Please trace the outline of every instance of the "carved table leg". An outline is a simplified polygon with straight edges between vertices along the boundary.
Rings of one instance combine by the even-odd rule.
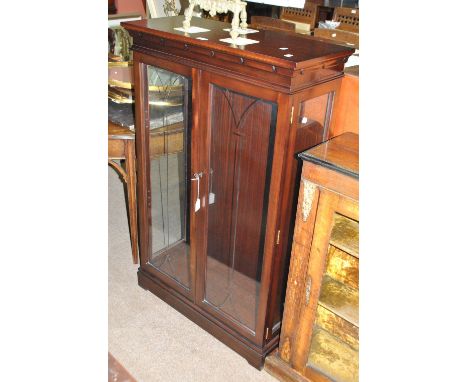
[[[243,5],[242,8],[240,16],[241,20],[241,22],[240,26],[242,29],[246,29],[248,28],[247,19],[246,5]]]
[[[186,31],[187,30],[190,28],[190,24],[193,13],[194,5],[195,7],[196,3],[195,1],[190,1],[189,6],[185,11],[184,14],[185,14],[185,18],[183,22],[183,27]]]
[[[239,35],[239,13],[242,11],[237,3],[233,9],[233,11],[232,28],[230,34],[232,39],[235,40]]]

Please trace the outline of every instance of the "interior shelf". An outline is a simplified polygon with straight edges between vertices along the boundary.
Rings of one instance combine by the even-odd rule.
[[[333,230],[331,234],[330,243],[331,244],[357,258],[359,258],[359,223],[353,220],[338,214],[335,215]]]
[[[330,245],[328,249],[328,255],[325,273],[334,279],[352,288],[359,289],[359,259],[343,251],[332,245]]]
[[[349,287],[325,275],[323,279],[319,301],[319,304],[359,328],[359,294],[358,290]]]
[[[315,368],[324,374],[339,382],[357,382],[359,378],[358,376],[359,362],[359,356],[358,352],[336,338],[326,331],[315,325],[308,360],[308,366]]]
[[[322,306],[318,305],[317,310],[316,319],[315,323],[322,328],[334,336],[348,345],[355,350],[359,351],[359,328],[327,309]]]

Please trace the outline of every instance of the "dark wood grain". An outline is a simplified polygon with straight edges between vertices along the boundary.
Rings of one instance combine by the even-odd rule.
[[[137,170],[137,187],[138,215],[139,233],[138,237],[140,254],[140,265],[149,263],[149,256],[151,249],[151,237],[149,228],[141,229],[149,226],[149,216],[151,197],[149,182],[149,133],[144,127],[148,122],[145,116],[149,114],[147,95],[145,91],[145,86],[147,86],[145,74],[145,67],[139,60],[138,53],[135,52],[133,56],[134,60],[133,70],[133,74],[135,90],[135,104],[136,148]]]
[[[133,37],[133,50],[160,56],[162,52],[171,54],[167,58],[197,67],[200,63],[211,66],[212,70],[221,69],[233,76],[239,75],[246,76],[266,87],[277,87],[287,89],[291,91],[302,89],[334,78],[341,77],[345,63],[354,50],[344,47],[322,42],[310,36],[305,42],[304,36],[296,33],[281,31],[261,30],[257,33],[245,35],[249,38],[259,41],[259,43],[239,47],[224,43],[218,40],[229,37],[228,32],[223,31],[231,25],[210,20],[194,18],[192,24],[211,30],[207,32],[190,35],[173,29],[181,25],[182,17],[173,17],[122,23]],[[197,40],[201,36],[208,39],[208,41]],[[290,53],[293,57],[284,57]],[[286,51],[279,48],[289,48]]]
[[[209,222],[208,235],[209,239],[208,256],[214,257],[226,264],[235,259],[234,269],[250,277],[260,281],[260,273],[258,267],[261,263],[262,254],[262,233],[265,223],[263,218],[265,190],[268,185],[267,176],[268,155],[270,147],[270,130],[272,122],[276,123],[272,105],[259,99],[242,95],[213,85],[211,93],[211,103],[212,107],[210,171],[213,170],[211,178],[212,189],[216,197],[216,202],[209,206]]]
[[[108,14],[115,14],[117,12],[117,8],[115,4],[115,0],[108,0]]]
[[[222,31],[228,24],[207,20],[193,19],[193,24],[212,30],[206,34],[188,35],[172,30],[183,21],[179,16],[125,24],[133,37],[135,91],[136,97],[136,125],[140,244],[139,284],[156,294],[238,352],[259,369],[266,355],[278,344],[292,223],[291,218],[294,210],[297,151],[326,139],[334,94],[338,94],[345,60],[353,51],[280,32],[262,31],[246,37],[260,39],[262,43],[239,48],[219,42],[217,38],[228,37],[228,32]],[[146,64],[183,75],[192,81],[191,107],[187,111],[187,133],[190,137],[187,176],[202,172],[200,184],[200,209],[194,209],[198,189],[196,180],[188,188],[190,285],[188,290],[148,263],[152,253],[151,230],[151,196],[149,164],[153,151],[149,129]],[[232,264],[233,277],[245,278],[239,285],[238,296],[246,296],[241,303],[223,310],[221,298],[226,282],[225,270]],[[310,102],[309,118],[320,114],[319,123],[299,132],[299,112],[302,102],[318,97],[320,102]],[[286,41],[289,47],[300,53],[288,60],[279,49]],[[215,203],[209,204],[210,179],[215,196]],[[173,148],[181,147],[174,134]],[[195,40],[199,36],[208,37],[208,41]]]
[[[277,161],[284,161],[283,157],[278,157],[276,162],[274,157],[268,160],[272,168],[270,186],[265,189],[269,191],[268,206],[263,206],[263,212],[267,211],[265,234],[263,253],[263,263],[256,268],[261,271],[261,277],[260,292],[258,300],[258,307],[252,306],[257,312],[257,319],[254,334],[225,315],[221,317],[219,311],[214,309],[211,305],[205,304],[202,295],[199,301],[213,316],[222,318],[227,323],[233,326],[241,334],[257,344],[266,343],[275,336],[272,332],[272,325],[266,324],[264,318],[274,304],[268,300],[269,287],[274,281],[270,281],[271,262],[273,238],[276,232],[276,225],[275,220],[272,216],[277,213],[277,201],[280,196],[278,193],[282,185]],[[251,98],[262,99],[262,102],[273,102],[277,105],[287,106],[283,101],[278,100],[278,93],[266,88],[260,88],[244,81],[240,82],[227,77],[205,72],[202,77],[201,88],[201,103],[211,104],[211,90],[215,85],[219,88],[227,89],[238,94],[246,94]],[[276,152],[287,144],[285,137],[289,132],[289,128],[277,119],[274,143],[274,150],[268,150]],[[210,116],[209,110],[203,108],[203,114],[207,120],[201,120],[201,126],[207,126],[206,137],[201,140],[210,146],[212,129],[211,124],[213,120]],[[199,256],[198,269],[206,269],[208,265],[206,261],[206,256]],[[207,166],[205,171],[209,172],[210,151],[207,150],[203,161]],[[206,284],[202,281],[196,286],[203,291]],[[204,183],[204,189],[208,191],[209,176]],[[286,123],[287,110],[283,118]],[[207,251],[207,239],[205,245],[204,251]],[[257,259],[259,263],[262,257],[258,255]],[[202,215],[204,208],[197,214]],[[279,124],[281,132],[277,133]],[[271,127],[271,133],[275,130]],[[208,230],[208,224],[204,229]],[[255,157],[255,152],[251,154]],[[278,183],[273,186],[274,182]]]
[[[221,320],[213,315],[208,313],[197,304],[196,304],[169,288],[157,278],[150,275],[140,268],[138,272],[138,283],[142,288],[150,291],[201,327],[209,332],[218,339],[240,354],[254,367],[258,369],[262,368],[266,356],[277,346],[279,339],[279,333],[265,341],[262,346],[258,346],[247,340],[226,324],[225,320]]]
[[[322,61],[328,58],[348,57],[354,50],[320,42],[316,40],[310,40],[309,44],[305,44],[300,36],[284,33],[280,31],[262,30],[254,34],[247,34],[248,38],[256,40],[260,43],[237,47],[219,40],[229,38],[229,32],[222,30],[230,27],[230,24],[199,18],[192,18],[191,25],[209,29],[209,32],[190,34],[173,29],[182,26],[183,16],[141,20],[120,24],[134,36],[139,37],[138,32],[143,32],[147,35],[167,39],[167,41],[176,40],[194,47],[213,49],[220,52],[228,53],[234,56],[249,58],[256,61],[285,68],[298,69],[303,69],[318,61]],[[284,57],[284,52],[279,47],[288,47],[293,57],[289,58]],[[207,41],[199,40],[195,37],[206,37]]]
[[[281,321],[283,303],[286,286],[289,258],[291,251],[292,239],[294,228],[294,220],[295,208],[299,191],[298,166],[298,161],[294,159],[299,151],[322,142],[326,139],[328,130],[328,121],[332,112],[333,97],[327,97],[328,101],[325,122],[319,130],[313,129],[305,134],[301,133],[299,113],[304,102],[319,97],[337,92],[340,85],[340,79],[311,87],[299,93],[288,101],[292,103],[285,108],[292,113],[285,117],[290,120],[279,122],[281,126],[289,124],[289,129],[283,133],[288,137],[286,149],[284,166],[283,171],[280,218],[277,229],[281,232],[281,240],[275,249],[273,269],[272,274],[278,275],[271,287],[271,301],[272,307],[268,319],[269,325],[273,326]],[[281,98],[278,102],[279,106],[285,104],[285,99]]]

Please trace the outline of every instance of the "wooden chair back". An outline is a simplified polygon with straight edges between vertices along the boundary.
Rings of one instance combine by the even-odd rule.
[[[292,22],[296,24],[296,32],[309,32],[315,28],[319,21],[323,21],[332,18],[333,14],[332,13],[333,8],[323,5],[323,1],[319,0],[306,0],[305,4],[303,9],[291,7],[282,7],[280,15],[280,19]]]
[[[334,9],[333,20],[341,23],[337,29],[345,30],[356,33],[359,33],[359,9],[342,7],[338,7]]]
[[[303,9],[291,7],[282,7],[281,13],[280,15],[280,19],[290,21],[307,24],[311,25],[313,27],[315,22],[316,16],[316,8],[307,9]]]

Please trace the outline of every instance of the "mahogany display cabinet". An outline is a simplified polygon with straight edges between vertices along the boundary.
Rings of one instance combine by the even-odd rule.
[[[134,77],[140,258],[139,285],[155,294],[240,354],[256,367],[261,369],[266,355],[278,345],[287,268],[286,261],[291,232],[297,162],[295,154],[328,138],[334,100],[339,90],[344,64],[354,50],[275,31],[260,31],[241,36],[258,42],[247,45],[235,45],[220,41],[229,37],[230,24],[206,19],[192,18],[192,34],[176,29],[182,27],[183,16],[122,23],[133,38]]]

